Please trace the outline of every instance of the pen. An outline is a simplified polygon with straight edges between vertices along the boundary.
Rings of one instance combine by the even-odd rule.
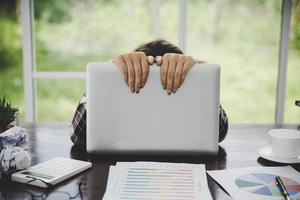
[[[286,187],[285,187],[283,182],[279,176],[276,176],[275,180],[276,180],[277,185],[279,188],[281,192],[285,199],[286,200],[292,200],[289,195],[288,191],[287,191]]]

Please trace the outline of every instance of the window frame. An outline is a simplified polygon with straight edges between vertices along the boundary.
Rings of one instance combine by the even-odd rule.
[[[25,115],[25,122],[30,123],[36,122],[36,105],[37,101],[36,96],[36,79],[85,79],[85,72],[71,71],[53,71],[49,72],[41,71],[36,71],[36,65],[34,31],[34,10],[33,8],[34,0],[20,0],[22,30],[23,34],[23,68]],[[276,100],[274,122],[276,124],[283,124],[284,116],[285,93],[286,87],[287,66],[289,45],[289,39],[291,16],[292,0],[282,0],[282,8],[281,25],[279,47],[279,54],[277,83]],[[180,48],[185,52],[186,42],[186,30],[187,0],[178,0],[179,17],[178,24],[178,43]],[[153,1],[154,11],[154,16],[153,33],[155,38],[159,38],[161,33],[160,28],[160,7],[161,3],[160,0]]]

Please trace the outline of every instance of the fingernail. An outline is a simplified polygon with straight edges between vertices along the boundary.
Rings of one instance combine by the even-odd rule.
[[[139,93],[139,89],[137,89],[136,91],[137,95]]]
[[[176,92],[176,90],[171,91],[175,94]]]
[[[171,90],[169,90],[167,91],[168,95],[171,95]]]
[[[166,89],[166,87],[167,86],[163,85],[163,89]]]
[[[162,58],[160,57],[158,57],[154,60],[156,60],[156,62],[160,62]]]
[[[144,86],[143,84],[140,88],[142,89]]]
[[[134,93],[134,89],[135,88],[131,87],[131,92]]]

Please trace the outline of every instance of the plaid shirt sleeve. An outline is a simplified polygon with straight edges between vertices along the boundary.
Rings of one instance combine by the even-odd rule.
[[[228,130],[228,118],[225,111],[220,104],[219,120],[219,142],[223,141],[225,138],[227,134]]]
[[[86,111],[86,96],[84,95],[78,105],[75,113],[73,117],[72,123],[69,128],[70,132],[71,139],[74,144],[79,146],[86,147]],[[225,110],[220,105],[219,122],[219,142],[223,141],[227,134],[228,128],[228,119]]]
[[[86,104],[86,95],[84,95],[80,101],[77,107],[71,124],[69,128],[70,134],[71,139],[74,144],[79,146],[86,147]]]

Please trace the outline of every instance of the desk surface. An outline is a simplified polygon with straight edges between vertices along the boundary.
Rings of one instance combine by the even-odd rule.
[[[83,151],[74,147],[70,141],[66,125],[25,125],[29,133],[30,143],[30,152],[32,160],[32,164],[36,164],[58,156],[74,158],[84,160],[89,160],[93,163],[93,167],[89,170],[82,173],[73,178],[69,179],[49,190],[43,189],[12,182],[8,180],[0,181],[0,194],[10,191],[29,191],[37,196],[55,191],[61,191],[66,192],[73,196],[79,191],[77,183],[82,182],[81,189],[81,195],[75,199],[93,199],[91,200],[101,199],[105,191],[109,166],[114,164],[118,161],[154,161],[177,162],[197,163],[205,164],[207,170],[224,169],[231,169],[244,167],[267,166],[276,166],[280,165],[257,157],[257,149],[268,144],[267,131],[273,128],[280,128],[284,127],[293,128],[297,126],[291,125],[282,126],[266,125],[233,125],[229,128],[229,132],[226,139],[220,144],[220,148],[218,156],[151,156],[131,156],[109,155],[89,156]],[[208,181],[210,190],[214,199],[223,199],[221,200],[231,199],[209,176]],[[300,171],[300,164],[292,165],[296,170]],[[23,199],[21,192],[15,199]]]

